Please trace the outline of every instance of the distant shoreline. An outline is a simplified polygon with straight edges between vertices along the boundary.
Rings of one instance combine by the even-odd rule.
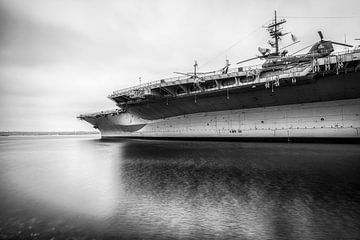
[[[38,132],[34,131],[30,132],[24,131],[0,131],[0,136],[29,136],[48,135],[84,135],[101,134],[97,131],[50,131]]]

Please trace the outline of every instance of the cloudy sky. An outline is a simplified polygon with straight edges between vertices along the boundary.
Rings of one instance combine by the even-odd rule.
[[[142,77],[143,82],[174,76],[173,71],[191,71],[193,62],[197,58],[201,72],[220,68],[224,65],[226,56],[234,66],[236,62],[256,55],[258,46],[266,47],[267,33],[261,26],[270,21],[273,15],[273,10],[277,9],[278,15],[286,17],[288,21],[285,28],[295,34],[301,42],[288,50],[295,51],[318,40],[317,30],[322,30],[326,39],[343,42],[346,36],[347,43],[355,44],[354,38],[360,38],[360,1],[356,0],[331,1],[327,0],[300,1],[280,0],[276,1],[204,0],[124,0],[120,1],[80,0],[0,0],[0,131],[17,130],[31,131],[92,130],[91,126],[75,118],[79,113],[96,111],[115,108],[115,104],[105,97],[113,91],[139,83],[137,78]],[[284,45],[291,40],[283,39]]]

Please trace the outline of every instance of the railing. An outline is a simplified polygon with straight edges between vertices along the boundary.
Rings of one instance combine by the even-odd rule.
[[[141,89],[149,87],[157,86],[161,86],[163,84],[175,83],[177,81],[181,81],[188,80],[190,76],[177,76],[179,77],[174,77],[157,80],[142,84],[140,84],[130,87],[114,91],[109,97],[131,91],[137,89]],[[198,77],[201,78],[223,75],[234,73],[243,72],[248,72],[261,69],[261,65],[251,65],[253,66],[249,66],[233,68],[228,69],[227,73],[223,73],[221,70],[203,74],[198,74]]]
[[[141,84],[126,88],[114,91],[112,94],[113,95],[119,94],[121,93],[128,92],[132,90],[144,88],[153,86],[160,85],[163,83],[175,82],[176,81],[185,80],[189,78],[188,76],[180,76],[178,77],[174,77],[163,79],[153,81],[142,84]]]
[[[168,84],[175,83],[176,81],[180,81],[189,80],[189,76],[177,76],[179,77],[174,77],[157,80],[141,84],[126,88],[114,91],[109,97],[111,98],[111,97],[137,89],[142,89],[150,87],[160,86],[163,84],[167,85]],[[204,74],[198,74],[198,77],[201,78],[216,76],[234,73],[244,72],[246,75],[251,74],[258,71],[258,70],[262,70],[262,65],[252,65],[248,66],[231,68],[228,69],[227,73],[223,73],[222,70],[220,70]],[[329,56],[336,56],[348,54],[353,53],[358,51],[356,50],[346,50],[348,51],[336,52]],[[308,54],[303,54],[299,55],[295,55],[301,58],[301,56],[305,56]],[[191,80],[194,81],[194,79]]]
[[[125,112],[125,110],[121,109],[114,109],[112,110],[106,110],[98,112],[86,113],[81,114],[77,117],[79,118],[88,117],[94,117],[98,115],[106,115],[120,113]]]

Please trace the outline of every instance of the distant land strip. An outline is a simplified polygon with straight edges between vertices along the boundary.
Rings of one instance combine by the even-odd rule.
[[[34,131],[0,131],[0,136],[12,136],[17,135],[17,136],[44,135],[82,135],[95,134],[99,134],[99,132],[97,131],[38,131],[40,132]]]

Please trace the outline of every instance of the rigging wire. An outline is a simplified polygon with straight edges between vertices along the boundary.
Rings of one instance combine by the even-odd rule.
[[[201,67],[203,67],[207,65],[213,61],[214,60],[221,56],[240,43],[248,38],[252,35],[256,33],[257,31],[263,27],[263,25],[261,25],[251,32],[244,37],[234,43],[227,48],[216,55],[203,64],[202,65]]]
[[[266,21],[265,23],[258,27],[254,30],[241,39],[237,41],[224,50],[219,53],[212,58],[207,61],[203,64],[200,66],[202,67],[206,66],[213,61],[224,54],[237,45],[248,38],[252,35],[256,33],[258,30],[262,28],[264,24],[265,24],[270,21]],[[311,16],[307,17],[295,16],[277,16],[283,18],[302,19],[349,19],[360,18],[360,16]],[[300,51],[303,50],[305,49],[301,49]]]
[[[347,19],[356,18],[360,18],[360,16],[311,16],[307,17],[293,16],[280,16],[278,17],[285,18],[302,19]]]
[[[311,44],[307,46],[302,48],[299,50],[298,50],[295,52],[289,55],[291,56],[295,55],[295,54],[304,50],[314,45],[315,44]]]

